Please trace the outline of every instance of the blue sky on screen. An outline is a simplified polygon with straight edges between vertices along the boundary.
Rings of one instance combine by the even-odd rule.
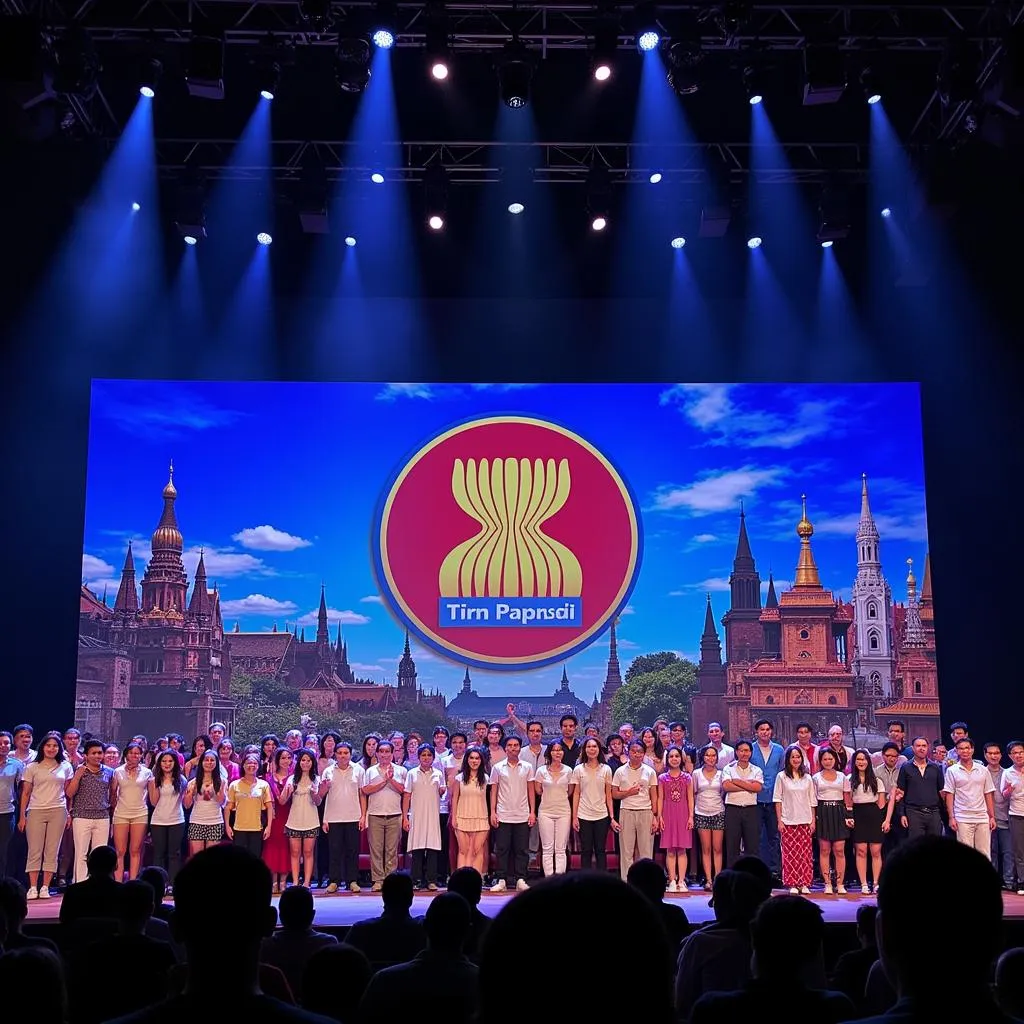
[[[482,414],[513,413],[547,417],[579,433],[608,455],[627,479],[643,510],[644,548],[641,574],[618,629],[622,668],[638,653],[668,649],[695,659],[708,592],[718,619],[727,610],[728,582],[742,501],[755,559],[765,585],[771,569],[781,590],[788,587],[797,558],[800,494],[807,492],[815,555],[824,585],[847,598],[856,570],[855,526],[859,515],[861,474],[867,473],[885,569],[897,600],[905,599],[906,558],[922,568],[927,544],[919,387],[915,384],[504,385],[94,381],[91,412],[83,580],[113,601],[126,544],[132,538],[140,579],[172,457],[190,582],[202,546],[209,577],[221,590],[226,630],[304,627],[313,635],[321,580],[326,586],[332,633],[342,624],[357,675],[393,680],[404,632],[382,603],[371,563],[370,532],[376,502],[394,469],[420,444],[447,426]],[[561,675],[561,665],[528,672],[472,672],[481,694],[551,693]],[[568,674],[578,696],[588,700],[600,686],[607,657],[607,634],[568,661]],[[462,681],[463,667],[414,644],[421,684],[453,696]]]

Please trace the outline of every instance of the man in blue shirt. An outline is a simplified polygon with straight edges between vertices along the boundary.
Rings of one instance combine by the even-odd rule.
[[[773,741],[773,723],[767,719],[761,719],[754,724],[756,740],[750,762],[762,770],[764,777],[764,785],[757,795],[757,804],[761,825],[760,857],[768,866],[773,876],[779,876],[781,869],[781,851],[775,807],[773,801],[775,780],[784,765],[784,751],[782,746]]]

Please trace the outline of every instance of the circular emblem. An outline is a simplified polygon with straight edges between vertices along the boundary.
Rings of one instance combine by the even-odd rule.
[[[641,533],[639,512],[629,488],[608,458],[582,437],[556,424],[530,417],[491,416],[452,427],[427,442],[401,466],[380,502],[373,536],[378,583],[395,612],[424,643],[455,660],[482,668],[516,670],[543,666],[574,654],[598,636],[627,600],[640,567]]]

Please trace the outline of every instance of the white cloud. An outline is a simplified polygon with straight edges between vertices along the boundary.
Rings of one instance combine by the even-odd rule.
[[[840,405],[838,401],[801,398],[796,393],[786,409],[762,410],[740,401],[737,396],[738,385],[725,384],[677,384],[660,395],[661,405],[679,405],[683,414],[696,428],[709,435],[712,444],[757,448],[793,449],[814,438],[833,432],[837,426],[836,412]]]
[[[534,383],[509,383],[474,383],[470,385],[472,390],[477,391],[484,391],[488,390],[501,392],[526,389],[539,387],[541,385]]]
[[[360,603],[369,603],[382,604],[384,603],[383,598],[379,595],[368,595],[360,598]]]
[[[406,398],[430,400],[435,397],[434,391],[430,385],[421,383],[387,383],[384,387],[376,396],[377,400],[386,401],[394,401],[399,398]]]
[[[692,538],[694,543],[699,544],[706,544],[715,542],[718,539],[716,535],[708,533],[702,533],[696,535]]]
[[[927,541],[927,523],[924,511],[903,518],[889,515],[875,515],[874,519],[883,543],[887,540],[899,540],[923,543]],[[836,536],[855,537],[859,519],[859,513],[853,513],[843,516],[819,519],[812,518],[815,534]]]
[[[616,640],[618,648],[624,650],[634,650],[639,649],[639,644],[624,638],[620,638]]]
[[[230,600],[222,600],[221,605],[222,616],[227,617],[261,616],[267,617],[287,615],[297,610],[297,606],[293,602],[286,600],[282,601],[260,594],[251,594],[243,598]]]
[[[201,552],[203,557],[208,579],[211,582],[221,579],[249,576],[274,576],[277,572],[271,567],[266,565],[261,558],[244,552],[238,552],[233,549],[194,545],[183,552],[182,559],[190,580],[194,579]],[[151,543],[149,538],[132,538],[132,547],[137,571],[141,572],[152,556]]]
[[[682,511],[696,516],[737,509],[741,498],[755,496],[760,488],[779,485],[789,471],[783,467],[759,467],[748,465],[735,470],[723,470],[709,472],[691,484],[679,487],[670,485],[663,485],[656,490],[653,500],[653,508],[657,511]]]
[[[262,525],[256,527],[246,528],[233,535],[232,539],[239,543],[244,547],[253,550],[286,552],[310,546],[313,542],[277,529],[269,525]]]
[[[620,617],[635,614],[635,609],[631,604],[627,604],[618,613]]]
[[[94,580],[107,581],[115,578],[119,575],[114,567],[102,559],[84,552],[82,558],[82,579],[88,582]]]
[[[327,616],[330,627],[335,627],[340,620],[342,625],[364,625],[372,621],[366,616],[351,610],[339,610],[328,607]],[[296,624],[301,627],[318,625],[318,609],[315,609],[297,618]]]
[[[685,589],[704,593],[713,592],[726,592],[730,590],[730,583],[728,577],[711,577],[698,582],[684,585]]]
[[[386,673],[388,669],[376,663],[370,664],[355,662],[351,662],[350,666],[354,672],[361,673]]]

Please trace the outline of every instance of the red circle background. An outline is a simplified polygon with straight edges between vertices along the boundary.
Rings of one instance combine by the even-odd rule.
[[[632,500],[593,452],[552,426],[513,421],[472,425],[439,442],[410,468],[394,495],[382,539],[382,562],[390,568],[396,591],[414,615],[446,643],[464,649],[469,657],[526,659],[543,656],[585,634],[592,627],[609,616],[631,572],[630,558],[634,534],[630,515]],[[583,570],[582,623],[568,627],[438,627],[438,573],[441,562],[451,549],[477,532],[480,525],[460,509],[450,491],[454,459],[499,458],[568,459],[572,484],[564,508],[545,522],[545,533],[571,548]]]

